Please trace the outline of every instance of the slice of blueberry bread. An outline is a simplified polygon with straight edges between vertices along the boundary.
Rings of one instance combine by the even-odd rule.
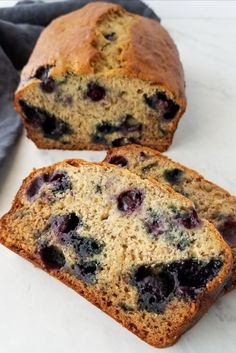
[[[170,345],[203,314],[221,291],[231,274],[232,256],[230,249],[215,228],[208,222],[199,218],[191,201],[176,193],[170,188],[153,181],[141,178],[135,174],[105,163],[93,164],[77,160],[71,160],[35,171],[25,180],[16,197],[11,210],[2,219],[0,225],[0,242],[32,262],[74,289],[145,341],[157,347],[164,347]]]
[[[207,180],[196,172],[188,168],[149,148],[142,147],[137,145],[111,149],[108,153],[105,161],[128,169],[142,177],[151,177],[165,184],[169,185],[177,192],[190,199],[194,204],[199,216],[206,219],[214,224],[225,240],[231,247],[233,252],[234,262],[232,281],[231,285],[227,286],[227,290],[232,289],[236,286],[236,196],[230,195],[227,191]]]
[[[42,33],[28,63],[22,72],[21,81],[15,97],[15,107],[22,117],[29,137],[41,148],[78,149],[87,149],[100,150],[112,146],[118,146],[133,143],[152,146],[163,152],[170,145],[179,120],[185,109],[185,99],[183,70],[176,47],[166,30],[156,21],[128,13],[120,5],[96,2],[90,4],[79,10],[54,20]]]

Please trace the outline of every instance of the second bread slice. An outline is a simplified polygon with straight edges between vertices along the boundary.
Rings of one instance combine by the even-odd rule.
[[[124,167],[144,178],[152,177],[160,182],[170,186],[177,192],[189,198],[194,204],[199,215],[214,224],[224,238],[227,243],[231,246],[234,259],[234,264],[232,278],[232,282],[227,285],[227,290],[233,289],[236,285],[236,197],[220,187],[207,180],[196,172],[174,161],[152,149],[135,145],[124,147],[111,149],[106,157],[105,161],[115,165]]]

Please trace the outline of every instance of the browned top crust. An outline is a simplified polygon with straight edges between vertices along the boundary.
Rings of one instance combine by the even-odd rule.
[[[76,74],[101,73],[101,69],[97,69],[97,64],[101,59],[101,54],[96,47],[96,27],[108,14],[113,13],[121,14],[124,13],[132,18],[131,24],[127,30],[129,32],[128,41],[126,42],[120,55],[121,62],[121,66],[117,68],[107,69],[102,70],[102,75],[109,76],[114,76],[135,78],[150,81],[163,87],[181,106],[185,106],[184,81],[183,69],[179,57],[177,49],[173,41],[165,29],[156,21],[126,12],[121,6],[107,3],[98,2],[87,5],[81,9],[59,18],[53,21],[42,33],[30,58],[28,63],[24,69],[22,75],[22,83],[34,74],[39,66],[54,65],[51,72],[52,76],[61,76],[67,72],[71,72]]]

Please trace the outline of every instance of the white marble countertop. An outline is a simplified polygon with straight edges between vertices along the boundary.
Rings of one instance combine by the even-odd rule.
[[[187,88],[188,108],[180,124],[171,147],[166,154],[199,171],[208,178],[236,194],[236,25],[236,19],[172,19],[163,19],[162,23],[169,31],[177,43],[185,71]],[[2,353],[76,353],[80,352],[91,353],[121,352],[126,353],[146,353],[156,351],[135,337],[110,318],[88,303],[84,299],[68,288],[0,245],[0,348]],[[236,292],[232,292],[217,302],[197,325],[184,335],[176,345],[164,351],[170,353],[198,353],[202,352],[215,353],[234,353],[236,349]],[[90,160],[102,160],[104,152],[48,151],[39,150],[23,134],[0,171],[0,215],[7,211],[22,180],[33,168],[43,166],[67,158],[86,158]],[[158,5],[154,0],[149,2],[158,10]]]

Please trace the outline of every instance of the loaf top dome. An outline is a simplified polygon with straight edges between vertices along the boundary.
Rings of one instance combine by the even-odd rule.
[[[27,85],[27,80],[34,75],[39,67],[52,67],[51,76],[63,76],[68,73],[83,74],[95,73],[109,78],[115,76],[141,79],[163,86],[180,105],[185,105],[184,82],[183,70],[175,44],[165,29],[156,21],[127,12],[120,5],[100,2],[87,4],[81,9],[56,19],[43,31],[39,39],[27,65],[23,68],[21,86]],[[122,33],[116,40],[116,44],[111,46],[106,45],[108,39],[113,42],[118,27],[122,29]]]

